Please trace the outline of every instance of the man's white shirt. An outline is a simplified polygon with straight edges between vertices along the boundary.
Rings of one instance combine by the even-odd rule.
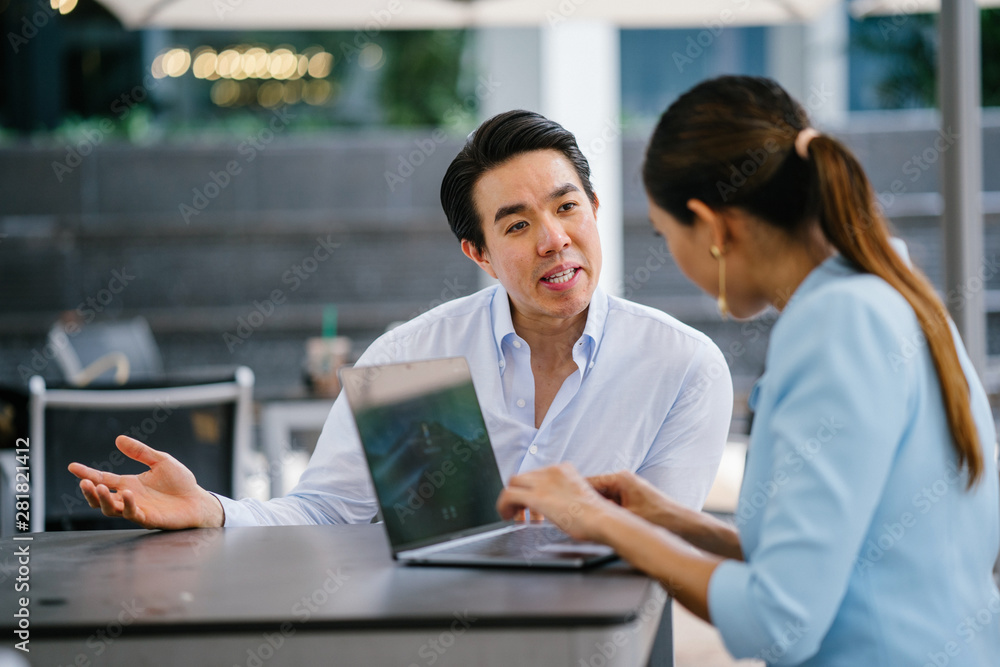
[[[356,363],[360,366],[459,356],[467,358],[504,484],[513,475],[569,460],[585,475],[630,469],[687,507],[700,509],[715,477],[729,429],[733,399],[731,377],[723,355],[706,335],[657,310],[608,295],[598,287],[592,298],[584,331],[572,350],[578,369],[564,381],[539,428],[535,428],[533,379],[528,344],[514,332],[507,292],[498,284],[440,306],[384,334],[374,342]],[[369,522],[378,509],[357,432],[343,394],[335,401],[309,465],[297,485],[286,497],[263,502],[250,499],[237,501],[221,497],[228,526]]]

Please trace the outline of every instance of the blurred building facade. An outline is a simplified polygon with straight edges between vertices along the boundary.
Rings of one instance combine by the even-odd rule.
[[[8,50],[0,60],[5,79],[0,98],[0,175],[0,353],[0,384],[23,386],[30,373],[59,379],[44,337],[55,318],[70,310],[86,322],[143,315],[150,321],[168,367],[229,363],[253,367],[260,396],[284,394],[302,383],[306,338],[320,334],[329,305],[337,306],[338,332],[355,340],[355,356],[388,325],[479,289],[478,269],[462,255],[437,201],[440,178],[476,118],[490,79],[468,65],[469,36],[381,37],[385,52],[360,54],[379,37],[358,44],[352,34],[353,61],[340,48],[345,36],[123,32],[98,13],[78,31],[41,26],[19,55]],[[809,28],[707,28],[690,30],[622,31],[624,269],[619,291],[630,299],[658,307],[709,333],[724,351],[742,392],[762,370],[772,314],[753,322],[721,322],[712,303],[685,280],[648,224],[639,171],[646,139],[656,116],[678,94],[705,77],[730,72],[788,77],[807,96],[809,73],[791,62],[787,45],[810,39]],[[820,113],[828,128],[857,151],[913,260],[941,286],[941,231],[938,159],[949,144],[930,109],[876,110],[890,99],[878,91],[894,55],[852,45],[882,31],[843,20],[839,65],[844,89],[835,113]],[[991,355],[1000,352],[1000,109],[984,112],[985,258],[980,282],[967,288],[987,291]],[[269,88],[271,99],[258,94],[277,79],[244,77],[253,98],[223,97],[207,69],[202,81],[191,75],[198,56],[212,50],[216,69],[228,44],[245,43],[242,53],[267,40],[272,56],[284,48],[305,73]],[[397,59],[418,59],[408,48],[425,55],[438,48],[455,70],[392,70]],[[185,76],[150,77],[173,49],[186,50]],[[392,89],[432,103],[407,117],[405,100],[385,98],[377,82],[389,77]],[[918,76],[897,98],[897,107],[920,107],[923,84]],[[310,70],[317,43],[333,56],[328,71]],[[305,100],[306,83],[328,80],[328,96]],[[3,28],[24,32],[7,5]],[[927,25],[915,19],[902,27],[923,36]],[[39,84],[45,77],[59,77],[61,93]],[[441,77],[438,92],[421,96],[435,75]],[[46,62],[45,49],[60,49],[61,58]],[[61,127],[61,131],[33,135],[27,130]],[[216,135],[202,133],[200,125],[222,128]],[[174,136],[158,119],[173,119]]]

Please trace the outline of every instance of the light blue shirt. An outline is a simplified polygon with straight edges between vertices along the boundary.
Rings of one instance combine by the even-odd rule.
[[[728,432],[732,408],[732,386],[729,371],[721,352],[707,336],[656,310],[595,291],[590,304],[584,331],[572,350],[578,370],[565,379],[539,427],[535,429],[534,386],[528,344],[514,332],[508,296],[499,285],[441,305],[379,337],[359,359],[358,366],[453,356],[466,357],[504,483],[514,474],[570,460],[584,475],[628,469],[636,472],[690,508],[700,508],[715,477]],[[368,522],[378,510],[356,429],[343,395],[334,404],[309,465],[298,484],[287,497],[266,501],[222,499],[228,526],[246,525]]]
[[[1000,596],[990,573],[1000,547],[1000,525],[994,425],[988,400],[962,345],[958,351],[970,388],[972,409],[985,458],[985,471],[978,485],[967,492],[965,472],[959,473],[934,366],[914,312],[902,296],[880,278],[857,272],[838,256],[817,267],[798,288],[772,330],[765,371],[750,395],[755,414],[737,520],[746,562],[726,561],[715,570],[709,585],[709,611],[730,652],[738,658],[755,657],[773,665],[804,665],[942,667],[1000,665]]]

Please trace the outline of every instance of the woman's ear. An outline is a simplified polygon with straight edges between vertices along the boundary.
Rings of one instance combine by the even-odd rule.
[[[475,247],[469,240],[464,239],[460,242],[463,253],[478,265],[483,270],[494,279],[498,279],[489,259],[487,251],[482,252]]]
[[[731,236],[727,218],[719,212],[713,209],[699,199],[690,199],[685,203],[695,216],[695,225],[704,224],[712,245],[724,250]]]

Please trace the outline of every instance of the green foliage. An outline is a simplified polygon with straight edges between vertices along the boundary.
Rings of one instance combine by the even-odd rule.
[[[937,105],[938,90],[937,81],[937,56],[938,38],[936,13],[868,18],[860,22],[854,38],[855,46],[877,56],[884,65],[885,72],[877,85],[878,101],[885,108],[932,107]],[[1000,106],[1000,10],[981,10],[982,70],[982,106]]]
[[[983,84],[982,89],[982,106],[1000,106],[1000,10],[983,10],[981,14]]]
[[[452,116],[463,109],[463,96],[459,90],[462,56],[466,41],[466,31],[400,31],[383,33],[378,40],[385,50],[386,59],[380,84],[380,98],[387,124],[397,126],[425,126],[446,125]]]

